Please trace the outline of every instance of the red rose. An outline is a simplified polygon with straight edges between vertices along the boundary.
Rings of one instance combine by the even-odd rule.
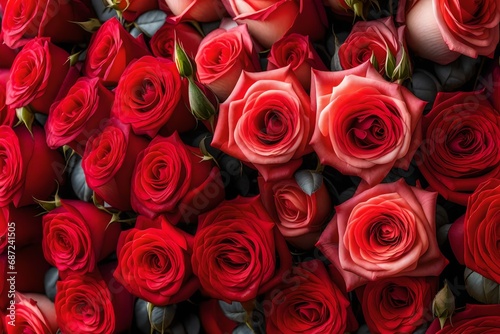
[[[96,77],[102,78],[105,85],[116,85],[128,64],[133,60],[150,54],[142,38],[135,39],[119,22],[117,18],[111,18],[103,24],[93,36],[88,49],[85,64],[85,74],[91,78]]]
[[[61,277],[74,273],[80,275],[94,270],[98,261],[102,260],[115,250],[120,232],[120,224],[110,224],[111,215],[99,209],[90,203],[74,200],[61,200],[61,206],[43,216],[43,250],[46,260],[58,269]]]
[[[198,80],[212,90],[222,102],[230,95],[243,70],[250,72],[256,72],[260,70],[260,66],[259,59],[245,24],[240,26],[216,29],[211,32],[202,40],[195,58]]]
[[[325,333],[344,333],[348,328],[348,313],[349,301],[332,281],[322,262],[318,260],[302,262],[297,267],[293,267],[289,275],[279,287],[272,291],[268,298],[263,303],[264,311],[266,315],[266,333],[271,334],[283,334],[302,333],[306,334]]]
[[[306,194],[297,183],[295,179],[288,179],[272,182],[265,182],[262,177],[258,178],[261,199],[265,208],[276,224],[281,233],[288,242],[301,249],[308,249],[313,248],[319,237],[323,226],[331,212],[332,206],[330,197],[324,183],[320,187],[317,191],[310,195]]]
[[[455,313],[451,319],[446,321],[445,325],[441,330],[439,319],[435,319],[431,326],[427,329],[426,334],[465,334],[498,333],[500,318],[500,308],[496,305],[483,305],[467,304],[464,311]]]
[[[88,186],[102,199],[113,207],[120,210],[125,211],[131,210],[130,197],[133,168],[129,167],[135,165],[137,155],[148,146],[149,141],[142,137],[136,135],[130,131],[130,126],[123,124],[115,119],[111,119],[106,123],[102,132],[94,135],[88,140],[82,160],[82,166]]]
[[[118,10],[126,21],[131,22],[135,21],[140,15],[148,11],[152,10],[157,9],[159,5],[158,0],[124,0],[126,1],[118,0],[110,0],[107,4],[111,4],[114,9]]]
[[[0,209],[0,253],[7,252],[8,249],[14,252],[16,248],[20,248],[35,243],[40,243],[42,240],[42,217],[40,216],[41,210],[39,206],[28,206],[16,209],[13,205],[9,205]],[[15,234],[15,238],[11,237]]]
[[[130,124],[134,133],[141,135],[145,134],[152,138],[159,132],[166,134],[171,134],[176,130],[180,132],[190,130],[196,126],[196,120],[181,101],[181,77],[174,62],[169,59],[146,56],[130,63],[121,76],[115,91],[116,97],[113,105],[112,114],[126,124]]]
[[[212,144],[213,146],[238,159],[251,164],[261,173],[266,180],[273,180],[290,177],[302,163],[302,157],[312,151],[309,143],[314,127],[315,114],[311,108],[308,96],[290,67],[270,71],[254,73],[243,72],[229,98],[221,104]]]
[[[225,10],[220,0],[159,0],[165,2],[167,6],[176,17],[172,19],[176,21],[187,21],[210,22],[219,20],[225,15]]]
[[[219,170],[209,161],[201,161],[201,151],[197,148],[188,146],[183,143],[177,133],[166,138],[159,136],[155,137],[146,149],[139,153],[133,174],[131,192],[131,201],[133,210],[152,219],[160,214],[166,214],[169,220],[175,223],[181,219],[187,222],[196,221],[197,215],[211,209],[220,203],[224,197],[224,189]]]
[[[202,292],[211,297],[229,302],[234,301],[249,301],[266,292],[277,284],[285,270],[288,270],[291,264],[291,256],[283,238],[261,204],[259,196],[251,198],[239,197],[231,201],[224,202],[213,210],[200,216],[193,248],[192,262],[193,270],[200,280]],[[277,254],[279,258],[279,268],[276,259]]]
[[[371,333],[391,334],[396,333],[412,333],[427,320],[431,316],[430,312],[432,299],[436,292],[438,283],[436,277],[397,277],[382,279],[378,281],[370,282],[360,289],[358,295],[361,302],[364,318]]]
[[[74,22],[84,21],[93,16],[93,12],[84,1],[79,0],[71,1],[49,0],[36,0],[32,1],[16,0],[8,0],[5,8],[2,21],[2,29],[6,45],[12,48],[16,48],[24,45],[31,39],[35,37],[50,37],[54,43],[83,43],[89,34]]]
[[[393,167],[407,169],[413,156],[421,142],[421,116],[426,103],[416,97],[408,90],[400,85],[385,81],[368,61],[359,66],[349,70],[334,72],[313,71],[311,94],[312,104],[317,114],[316,128],[312,138],[311,143],[322,163],[332,166],[344,174],[359,176],[372,186],[380,183]]]
[[[492,57],[499,40],[500,7],[497,0],[465,1],[443,0],[418,0],[406,9],[407,42],[417,55],[441,64],[447,64],[458,58],[461,54],[475,58],[481,55]]]
[[[206,333],[217,334],[223,334],[232,333],[234,329],[238,326],[238,323],[227,318],[221,308],[218,300],[214,299],[209,299],[211,300],[201,302],[199,315],[201,324]]]
[[[8,312],[4,317],[8,334],[26,333],[49,334],[56,333],[58,327],[57,326],[54,305],[46,296],[39,294],[22,294],[16,291],[15,298],[15,321],[13,322],[15,326],[8,324],[11,320],[10,315]]]
[[[188,299],[199,287],[198,279],[193,275],[190,260],[193,243],[193,237],[181,230],[174,227],[163,218],[158,218],[161,222],[161,227],[144,229],[134,228],[121,233],[117,248],[118,266],[113,276],[133,294],[157,306],[177,303]],[[142,215],[137,220],[146,219]]]
[[[62,182],[62,170],[65,165],[62,156],[56,151],[51,150],[47,147],[46,142],[45,134],[42,127],[34,125],[32,129],[32,135],[24,126],[20,126],[13,129],[7,126],[0,126],[0,163],[3,167],[0,173],[0,207],[5,206],[12,202],[17,207],[33,204],[33,198],[45,200],[56,190],[57,185],[57,181]]]
[[[4,39],[4,34],[0,26],[0,68],[9,69],[10,69],[15,58],[18,50],[12,49],[5,44]]]
[[[69,69],[69,62],[67,62],[69,54],[64,50],[52,44],[48,38],[36,38],[27,43],[15,59],[11,69],[9,82],[7,84],[7,95],[6,102],[10,107],[17,108],[28,106],[38,112],[47,114],[51,105],[55,99],[64,80]]]
[[[103,126],[103,123],[109,116],[115,95],[103,86],[98,78],[90,79],[82,76],[70,89],[66,96],[61,100],[52,104],[45,127],[47,134],[47,143],[50,148],[54,149],[67,145],[74,149],[78,154],[83,155],[86,143],[89,138]]]
[[[438,93],[432,109],[423,119],[423,142],[415,159],[421,172],[431,187],[448,200],[463,205],[467,205],[467,199],[479,184],[491,178],[500,178],[500,111],[493,108],[491,104],[481,92],[456,92],[454,93]]]
[[[386,277],[412,276],[438,276],[442,271],[448,262],[440,252],[436,238],[435,213],[437,193],[433,193],[409,186],[402,179],[398,182],[381,184],[360,193],[336,207],[336,214],[321,236],[317,246],[334,265],[344,279],[347,292],[366,283]]]
[[[188,56],[193,59],[203,38],[197,30],[187,23],[182,23],[174,24],[168,21],[151,37],[150,46],[154,55],[157,57],[161,57],[174,60],[175,49],[174,51],[176,39],[178,43],[180,43]]]
[[[267,70],[290,66],[306,91],[310,91],[311,75],[311,69],[314,68],[314,69],[326,71],[327,69],[312,44],[309,36],[293,33],[282,38],[272,45],[268,58]]]
[[[0,70],[0,125],[7,125],[13,127],[16,120],[16,114],[15,109],[11,107],[6,104],[7,86],[7,82],[10,76],[10,70]]]
[[[323,38],[327,26],[325,10],[321,0],[283,0],[273,1],[251,0],[221,0],[230,15],[239,24],[247,24],[250,34],[264,47],[270,48],[272,44],[286,35],[294,32],[310,36],[314,41]]]

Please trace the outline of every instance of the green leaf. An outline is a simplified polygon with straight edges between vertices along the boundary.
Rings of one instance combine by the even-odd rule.
[[[310,170],[302,170],[295,173],[295,178],[297,183],[301,188],[304,192],[310,196],[320,188],[323,182],[323,176]]]
[[[80,22],[74,21],[69,21],[78,25],[83,29],[88,32],[93,33],[98,30],[101,25],[101,22],[96,18],[91,18],[87,21]]]
[[[201,90],[196,84],[196,83],[189,79],[188,94],[190,108],[192,113],[196,119],[201,120],[208,120],[215,115],[216,110],[213,105]]]
[[[152,10],[144,13],[138,17],[134,24],[139,30],[149,37],[151,37],[163,26],[165,22],[167,17],[166,13],[160,10]]]
[[[391,78],[392,78],[396,65],[396,60],[395,58],[390,51],[390,50],[386,43],[386,47],[387,53],[385,63],[385,71],[388,77]]]

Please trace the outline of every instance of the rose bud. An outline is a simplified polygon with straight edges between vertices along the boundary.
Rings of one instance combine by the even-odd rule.
[[[50,148],[55,149],[63,146],[68,145],[80,155],[83,155],[87,141],[93,134],[99,131],[103,124],[109,117],[114,98],[114,94],[104,87],[98,78],[90,79],[86,77],[80,77],[70,89],[66,96],[61,100],[52,104],[45,127],[47,134],[47,143]]]
[[[386,278],[378,281],[370,282],[356,291],[361,302],[363,314],[365,320],[371,333],[413,333],[420,326],[424,324],[431,315],[430,312],[432,297],[437,291],[437,277],[402,277]]]
[[[190,257],[191,258],[193,243],[193,237],[185,232],[173,226],[161,216],[156,219],[160,221],[160,228],[148,228],[144,229],[134,228],[121,233],[117,248],[118,266],[113,276],[133,294],[157,306],[161,306],[178,303],[187,299],[199,288],[199,281],[192,273]],[[139,216],[137,220],[148,220],[144,216]]]
[[[48,38],[35,38],[26,44],[16,57],[12,66],[10,74],[10,79],[7,85],[7,91],[6,104],[13,108],[30,107],[33,111],[47,114],[51,105],[56,97],[69,69],[69,64],[67,61],[69,54],[64,50],[52,44]]]
[[[176,40],[181,43],[184,50],[189,57],[193,59],[196,55],[199,46],[203,38],[197,30],[187,23],[182,23],[174,24],[168,21],[152,36],[150,43],[151,50],[156,57],[161,57],[174,60],[174,54],[175,42]]]
[[[126,21],[131,22],[135,21],[140,15],[144,13],[158,8],[159,5],[157,0],[106,0],[110,7],[120,12],[122,16]]]
[[[298,184],[296,180],[291,178],[272,182],[265,182],[263,178],[259,176],[258,180],[261,197],[264,206],[282,234],[288,242],[297,247],[303,249],[312,249],[318,240],[323,226],[333,208],[332,203],[324,182],[321,185],[318,190],[310,195],[304,192]]]
[[[193,129],[196,125],[196,120],[181,101],[181,78],[175,63],[169,59],[146,56],[130,63],[123,73],[115,90],[116,96],[113,106],[112,114],[125,124],[129,124],[136,135],[146,135],[152,138],[156,136],[159,132],[164,135],[171,135],[174,131],[183,132]]]
[[[423,119],[423,143],[415,157],[416,162],[420,171],[430,186],[447,200],[465,206],[469,197],[479,184],[491,178],[500,178],[500,111],[495,109],[484,94],[484,91],[470,92],[438,93],[432,109]]]
[[[191,261],[194,273],[199,278],[201,285],[201,291],[212,298],[220,299],[228,303],[232,301],[244,302],[253,300],[260,294],[265,293],[276,285],[291,265],[291,256],[285,241],[260,202],[260,198],[257,196],[250,198],[239,197],[233,200],[224,202],[214,209],[199,217],[198,228],[195,237]],[[276,254],[279,258],[278,265]]]
[[[313,70],[311,94],[312,104],[318,114],[316,128],[311,141],[311,145],[319,156],[321,163],[334,167],[343,174],[359,176],[372,186],[380,183],[393,167],[408,169],[411,160],[421,141],[421,118],[426,102],[417,98],[405,88],[397,84],[387,82],[373,67],[373,66],[368,62],[349,70],[334,72],[325,72]]]
[[[263,72],[249,73],[244,70],[228,99],[220,105],[218,120],[215,130],[212,146],[240,160],[250,164],[260,172],[266,181],[288,178],[298,169],[302,162],[302,157],[312,151],[309,142],[314,130],[315,114],[310,105],[309,97],[290,67]]]
[[[48,262],[57,268],[62,279],[70,274],[77,274],[81,275],[92,271],[96,268],[97,262],[105,258],[115,250],[120,232],[120,224],[111,223],[112,215],[100,210],[91,203],[75,200],[61,200],[61,205],[43,216],[43,253]]]
[[[323,0],[324,3],[330,7],[336,17],[342,18],[348,21],[352,21],[353,17],[360,17],[365,19],[369,11],[371,6],[378,6],[378,0]]]
[[[97,195],[114,208],[123,211],[128,211],[132,209],[130,198],[131,187],[133,168],[129,167],[135,165],[137,155],[148,146],[149,141],[142,137],[135,135],[131,130],[129,125],[122,124],[118,119],[110,119],[104,126],[102,131],[94,135],[88,140],[82,160],[82,166],[87,184]]]
[[[314,69],[326,71],[327,69],[312,44],[309,36],[294,33],[284,37],[272,45],[268,59],[267,70],[290,66],[306,91],[310,91],[311,75],[311,69],[314,68]]]
[[[273,290],[263,304],[266,315],[266,332],[270,334],[284,333],[288,334],[297,333],[342,333],[355,330],[357,325],[349,308],[349,301],[331,279],[322,262],[318,260],[314,260],[300,263],[297,267],[293,267],[288,275],[282,278],[284,282]]]
[[[451,319],[455,310],[455,298],[451,290],[448,285],[447,281],[445,279],[444,286],[436,295],[432,303],[432,311],[434,316],[438,318],[442,329],[447,319]]]
[[[251,35],[264,47],[269,48],[277,41],[287,34],[298,33],[303,35],[310,36],[312,40],[318,40],[322,39],[326,31],[327,23],[325,8],[320,0],[283,0],[273,1],[251,0],[221,0],[230,15],[238,24],[246,24]]]
[[[407,41],[410,48],[419,56],[441,64],[447,64],[455,60],[462,54],[476,59],[479,55],[492,57],[499,40],[500,7],[497,0],[469,1],[441,0],[419,0],[405,6],[407,33]]]
[[[63,157],[56,151],[49,149],[46,144],[45,132],[42,127],[35,125],[32,129],[32,134],[23,126],[19,126],[14,129],[7,126],[0,126],[0,163],[3,167],[0,173],[0,207],[5,206],[12,202],[15,207],[19,207],[34,204],[33,198],[41,200],[46,200],[57,189],[57,182],[61,183],[64,179],[63,178],[62,172],[65,165]]]
[[[24,45],[31,39],[35,37],[50,37],[53,43],[69,43],[76,44],[84,42],[89,37],[88,33],[73,22],[85,21],[94,15],[87,2],[83,0],[67,1],[45,0],[35,0],[27,2],[23,0],[8,0],[2,20],[2,30],[4,34],[4,40],[6,45],[12,48],[20,47]]]
[[[165,2],[170,11],[177,17],[173,18],[176,21],[187,21],[210,22],[220,20],[224,16],[226,12],[220,0],[160,0],[161,2]]]
[[[201,160],[202,156],[200,149],[188,146],[183,143],[176,132],[169,137],[158,136],[153,139],[146,149],[139,153],[132,178],[131,199],[132,206],[135,211],[150,218],[163,214],[174,224],[181,220],[187,222],[196,221],[197,215],[210,210],[219,204],[224,198],[224,189],[219,169],[210,162]]]
[[[498,325],[500,322],[500,308],[496,305],[489,305],[467,304],[464,311],[455,313],[452,318],[447,321],[444,327],[441,328],[439,319],[434,320],[426,331],[427,334],[453,334],[476,333],[495,333],[498,329]]]
[[[142,38],[135,39],[119,22],[117,18],[111,18],[103,24],[93,36],[90,42],[85,62],[85,74],[91,78],[96,77],[102,78],[105,85],[116,85],[125,69],[131,61],[146,55],[150,54]]]
[[[39,213],[43,212],[39,206],[27,206],[16,209],[12,204],[8,206],[0,209],[0,253],[5,253],[9,250],[13,251],[17,248],[21,248],[30,244],[42,242],[42,218]],[[8,238],[14,234],[16,238]]]
[[[5,44],[4,39],[4,33],[0,25],[0,68],[6,69],[10,69],[17,54],[17,49],[12,49]]]
[[[439,249],[436,238],[435,213],[437,194],[408,186],[401,178],[398,182],[380,184],[359,193],[347,201],[336,207],[336,213],[321,236],[317,246],[332,263],[344,279],[346,291],[350,291],[370,281],[374,281],[387,277],[408,276],[412,277],[425,276],[438,276],[442,271],[448,262]]]
[[[11,107],[6,104],[7,88],[7,82],[10,76],[10,70],[0,70],[0,125],[6,125],[12,127],[14,126],[16,119],[16,113],[15,109]]]

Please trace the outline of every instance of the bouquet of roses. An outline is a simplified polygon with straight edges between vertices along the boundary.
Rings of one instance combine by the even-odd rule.
[[[211,333],[463,333],[500,331],[500,6],[497,0],[43,0],[0,0],[0,333]]]

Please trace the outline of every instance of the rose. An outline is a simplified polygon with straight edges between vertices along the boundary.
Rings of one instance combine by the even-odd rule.
[[[272,44],[286,35],[294,32],[310,36],[314,41],[323,38],[327,24],[325,10],[320,0],[283,0],[273,1],[251,0],[221,0],[230,16],[239,24],[247,24],[250,33],[263,47],[270,48]]]
[[[404,39],[405,26],[401,26],[396,29],[394,22],[392,17],[382,19],[369,21],[359,21],[354,24],[353,28],[344,43],[340,46],[338,54],[340,63],[343,69],[349,69],[357,66],[367,61],[371,62],[381,75],[386,75],[391,79],[395,78],[400,79],[410,75],[410,66]],[[406,67],[407,72],[398,75],[395,70],[397,66]]]
[[[311,68],[322,70],[328,70],[315,50],[311,42],[310,37],[294,33],[293,33],[279,40],[272,45],[268,58],[267,70],[270,70],[283,67],[290,65],[292,69],[306,91],[310,91],[311,73]]]
[[[86,77],[80,77],[70,89],[66,96],[59,101],[52,104],[45,127],[47,134],[47,143],[50,148],[55,149],[64,145],[68,145],[82,156],[87,141],[92,134],[97,131],[103,119],[109,118],[110,111],[114,98],[114,94],[105,88],[98,78],[90,79]]]
[[[233,321],[226,317],[220,306],[219,300],[211,299],[210,300],[201,302],[200,307],[199,316],[202,327],[207,333],[220,334],[228,333],[232,333],[234,329],[238,326],[237,322]]]
[[[347,292],[368,282],[378,280],[385,277],[413,276],[438,276],[448,263],[438,248],[436,237],[435,214],[437,193],[428,192],[408,185],[402,179],[394,183],[381,184],[357,194],[352,198],[336,207],[336,213],[321,236],[317,246],[334,265],[344,279]]]
[[[187,21],[210,22],[220,20],[224,16],[225,12],[220,0],[161,0],[165,2],[168,7],[176,17],[172,19],[176,21]]]
[[[491,178],[500,178],[500,111],[493,108],[482,91],[474,92],[438,93],[432,109],[423,119],[423,142],[418,153],[415,158],[417,162],[419,169],[431,187],[446,199],[465,206],[469,197],[479,184]]]
[[[36,243],[40,243],[42,239],[41,211],[39,206],[29,206],[16,209],[13,205],[8,205],[10,206],[0,208],[0,253],[7,252],[8,249],[12,251],[17,248],[21,248],[30,244]],[[15,238],[12,237],[14,234]]]
[[[150,54],[141,36],[137,40],[131,36],[119,22],[116,18],[111,18],[104,23],[93,36],[89,45],[85,62],[85,74],[91,78],[96,77],[102,78],[105,85],[116,85],[118,82],[122,73],[130,62],[135,59]]]
[[[130,126],[123,124],[116,119],[111,119],[106,122],[102,131],[95,134],[88,140],[82,160],[82,166],[88,186],[102,199],[113,207],[123,211],[127,211],[132,209],[130,202],[130,192],[133,169],[129,167],[135,165],[136,160],[138,153],[145,149],[148,145],[149,141],[142,137],[136,135],[130,131]]]
[[[198,289],[199,285],[197,278],[192,274],[190,259],[192,251],[193,237],[181,230],[174,227],[162,217],[159,217],[161,228],[148,228],[144,229],[134,228],[121,233],[117,248],[118,266],[113,276],[133,294],[157,306],[177,303],[186,300]],[[140,215],[137,221],[144,220],[148,219]]]
[[[140,15],[148,11],[157,9],[159,5],[157,0],[110,0],[106,2],[111,4],[113,8],[120,12],[126,21],[131,22],[135,21]]]
[[[28,2],[21,0],[8,0],[5,8],[2,21],[2,29],[6,45],[12,48],[16,48],[24,45],[31,39],[38,36],[50,37],[54,43],[73,43],[77,44],[85,41],[89,34],[73,22],[85,21],[94,14],[92,10],[88,7],[85,1],[78,0],[74,1],[38,0]]]
[[[15,296],[15,326],[7,325],[7,334],[22,333],[32,333],[49,334],[56,333],[57,327],[54,305],[46,296],[39,294],[22,294],[16,291]],[[4,317],[6,324],[11,320],[8,313]]]
[[[219,170],[209,161],[200,161],[202,155],[200,149],[183,144],[178,134],[175,133],[169,137],[158,136],[153,139],[146,149],[140,152],[137,158],[132,178],[131,195],[131,203],[134,210],[140,214],[153,218],[164,213],[171,222],[176,223],[181,219],[186,222],[195,221],[198,214],[208,211],[220,203],[224,197],[224,189]]]
[[[306,194],[297,183],[295,179],[288,179],[272,182],[265,182],[261,176],[258,180],[261,199],[265,208],[276,224],[281,233],[287,241],[296,247],[303,249],[308,249],[313,248],[321,233],[321,230],[329,215],[332,207],[332,203],[324,182],[321,184],[320,188],[310,195]]]
[[[211,32],[202,40],[195,58],[198,80],[212,90],[222,102],[230,95],[242,71],[252,72],[256,72],[260,70],[260,66],[259,59],[251,38],[248,32],[246,25],[241,25],[236,27],[226,28],[222,27]]]
[[[181,101],[181,77],[174,62],[169,59],[146,56],[130,63],[121,76],[115,91],[116,97],[113,105],[112,114],[126,124],[130,124],[133,131],[139,135],[145,134],[152,138],[159,132],[170,134],[177,129],[180,133],[196,127],[196,121]]]
[[[408,44],[417,55],[441,64],[447,64],[458,58],[462,54],[475,59],[480,55],[492,57],[499,40],[500,7],[497,0],[464,1],[442,0],[420,0],[414,2],[406,11],[407,38]]]
[[[454,313],[452,319],[446,321],[445,325],[441,330],[439,319],[435,319],[426,332],[426,334],[462,334],[485,333],[495,333],[498,329],[498,325],[500,321],[500,310],[498,305],[489,305],[467,304],[464,311]]]
[[[348,327],[348,313],[349,301],[332,281],[322,262],[318,260],[313,260],[299,263],[298,267],[293,267],[289,276],[276,293],[269,296],[265,302],[269,302],[270,309],[264,309],[266,313],[266,332],[270,334],[279,333],[289,334],[294,333],[344,333]]]
[[[0,125],[4,125],[13,126],[16,119],[15,109],[10,107],[6,104],[7,86],[7,82],[10,76],[10,70],[0,70]]]
[[[500,198],[500,179],[492,179],[483,182],[469,198],[464,223],[464,262],[467,267],[500,284],[500,257],[498,253],[498,217],[500,217],[500,207],[497,205]]]
[[[378,6],[378,2],[375,0],[323,0],[324,3],[330,7],[335,15],[335,17],[342,18],[349,21],[353,22],[353,16],[357,16],[363,18],[363,20],[369,11],[371,6]]]
[[[28,106],[38,112],[47,114],[52,103],[55,99],[69,69],[69,64],[67,61],[69,54],[64,50],[51,43],[48,38],[35,38],[26,44],[16,57],[12,66],[10,74],[10,79],[7,85],[7,93],[6,102],[10,107],[17,108]]]
[[[412,333],[431,316],[430,312],[432,299],[436,292],[437,288],[437,282],[436,278],[430,277],[395,277],[367,283],[364,287],[359,288],[358,295],[361,302],[364,317],[371,333],[384,333],[388,334],[397,333]]]
[[[77,274],[81,275],[92,271],[96,268],[97,262],[105,258],[115,250],[120,232],[120,224],[110,224],[112,216],[89,203],[75,200],[61,200],[61,205],[43,216],[43,252],[47,261],[58,269],[61,277],[71,274]]]
[[[62,156],[56,151],[51,150],[47,147],[44,129],[37,125],[33,125],[31,133],[24,126],[20,126],[13,129],[4,125],[0,127],[0,165],[4,167],[0,172],[0,207],[5,206],[12,202],[15,207],[25,206],[33,203],[33,198],[45,200],[56,190],[57,185],[56,181],[63,182],[62,170],[65,165]]]
[[[236,301],[242,302],[251,300],[275,286],[283,274],[291,265],[291,256],[284,240],[260,202],[260,198],[258,196],[250,198],[239,197],[233,200],[224,202],[214,209],[199,217],[198,228],[195,236],[191,261],[194,273],[199,278],[201,285],[201,291],[212,298],[223,300],[227,302]],[[277,268],[276,254],[279,258],[279,268]]]
[[[9,69],[10,69],[15,58],[17,53],[17,50],[12,49],[7,46],[4,41],[4,34],[0,26],[0,68]]]
[[[252,165],[261,173],[266,180],[272,180],[290,177],[297,168],[301,165],[303,156],[311,152],[312,148],[308,145],[314,128],[315,113],[311,108],[309,98],[290,67],[270,71],[254,73],[243,72],[230,96],[220,107],[217,124],[215,130],[212,146],[219,149],[236,158]]]
[[[176,40],[181,44],[185,52],[190,58],[194,58],[197,52],[199,45],[203,38],[197,30],[187,23],[180,23],[174,24],[168,21],[152,36],[150,43],[151,50],[156,57],[168,58],[174,60],[174,55],[175,51],[174,49]]]
[[[311,94],[312,104],[317,114],[316,128],[312,137],[311,145],[319,156],[321,163],[332,166],[344,174],[358,176],[373,186],[381,182],[393,167],[407,169],[413,156],[421,141],[421,116],[426,103],[413,95],[405,88],[398,84],[386,82],[370,63],[366,63],[349,70],[334,72],[324,72],[313,70]]]

